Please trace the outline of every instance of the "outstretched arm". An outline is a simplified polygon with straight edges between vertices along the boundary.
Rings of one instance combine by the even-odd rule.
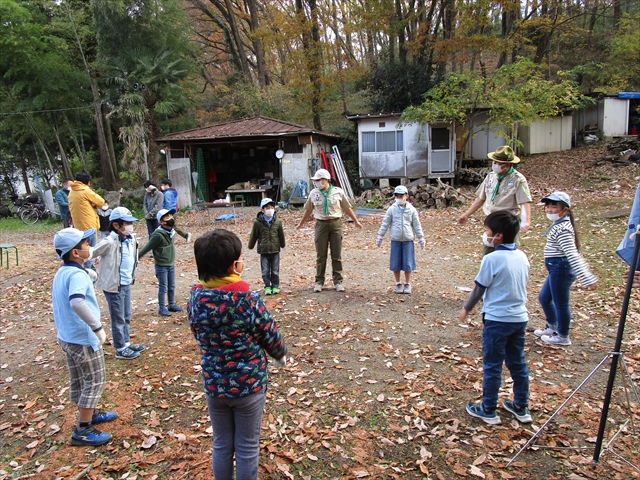
[[[468,221],[469,217],[479,209],[481,208],[485,201],[481,198],[477,197],[471,205],[463,215],[458,218],[458,223],[461,225],[465,225]]]

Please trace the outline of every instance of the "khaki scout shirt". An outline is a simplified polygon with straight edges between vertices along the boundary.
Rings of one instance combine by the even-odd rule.
[[[517,171],[503,178],[500,184],[499,190],[493,202],[491,200],[499,176],[495,172],[490,172],[485,178],[483,182],[478,188],[476,192],[477,197],[484,200],[483,211],[487,215],[495,211],[510,211],[520,217],[520,205],[532,201],[527,181],[525,177]]]
[[[320,220],[326,220],[336,218],[341,218],[344,210],[350,208],[351,206],[342,189],[334,186],[328,197],[329,215],[324,215],[324,196],[319,189],[315,188],[311,191],[305,205],[305,210],[313,211],[314,218]]]

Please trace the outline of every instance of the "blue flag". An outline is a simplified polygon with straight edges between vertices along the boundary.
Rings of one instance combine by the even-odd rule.
[[[624,237],[617,249],[616,252],[630,267],[633,260],[633,254],[636,237],[630,238],[630,236],[636,232],[640,223],[640,185],[639,183],[628,222],[628,227]],[[640,263],[633,270],[640,270]]]

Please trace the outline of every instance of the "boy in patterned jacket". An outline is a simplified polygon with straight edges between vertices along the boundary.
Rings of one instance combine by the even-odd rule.
[[[257,479],[260,430],[268,380],[267,371],[267,353],[277,360],[276,365],[284,367],[286,363],[286,347],[276,324],[258,293],[249,291],[249,285],[240,279],[243,266],[241,240],[233,233],[222,228],[203,235],[195,241],[194,248],[199,280],[192,288],[187,308],[191,329],[200,348],[203,383],[214,436],[212,459],[214,478],[234,478],[234,452],[236,463],[236,478]]]

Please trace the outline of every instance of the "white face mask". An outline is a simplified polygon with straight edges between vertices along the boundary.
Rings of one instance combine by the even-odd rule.
[[[318,189],[322,189],[323,185],[323,182],[319,181],[314,181],[314,187]]]
[[[272,218],[274,214],[275,211],[276,210],[268,208],[270,209],[265,209],[263,213],[268,218]]]
[[[109,209],[109,206],[106,204],[105,204],[100,208],[105,211]]]
[[[501,164],[493,163],[492,166],[492,171],[497,174],[500,174],[501,170],[502,172],[502,168]]]
[[[485,246],[493,248],[494,246],[494,240],[493,240],[490,242],[489,243],[488,239],[489,238],[486,232],[482,235],[482,239],[483,243]],[[495,239],[495,237],[491,237],[492,239]]]
[[[547,213],[546,215],[549,220],[553,222],[554,222],[560,219],[561,218],[559,214],[555,213]]]
[[[133,225],[124,225],[123,228],[123,233],[126,235],[131,235],[134,233],[134,229]]]
[[[401,206],[403,206],[405,203],[405,199],[403,198],[395,198],[395,201],[396,205]]]

